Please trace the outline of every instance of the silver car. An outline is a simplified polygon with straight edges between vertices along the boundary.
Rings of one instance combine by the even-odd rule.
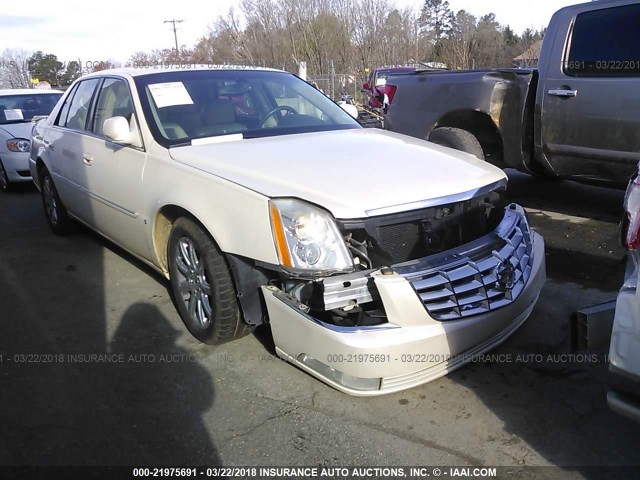
[[[622,225],[622,240],[624,245],[629,251],[629,257],[624,282],[617,298],[615,315],[610,347],[610,355],[611,389],[608,393],[608,402],[611,409],[621,414],[640,422],[640,279],[639,275],[640,267],[640,175],[636,174],[629,184],[625,197],[624,208],[626,215]]]
[[[45,116],[49,114],[61,96],[62,92],[50,90],[20,89],[10,89],[8,90],[0,90],[0,190],[7,191],[12,183],[23,182],[30,182],[32,178],[29,168],[29,155],[31,143],[32,118],[38,116]]]

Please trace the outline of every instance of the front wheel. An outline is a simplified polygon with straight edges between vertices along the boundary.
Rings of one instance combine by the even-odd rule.
[[[472,154],[481,160],[485,159],[484,153],[481,145],[475,136],[471,133],[463,129],[447,127],[440,127],[433,130],[429,136],[428,141],[444,146]]]
[[[212,240],[199,225],[187,218],[180,218],[174,223],[168,242],[168,262],[173,295],[177,310],[186,326],[193,336],[202,342],[210,344],[219,344],[244,336],[252,329],[242,320],[234,286],[227,264],[222,254]]]

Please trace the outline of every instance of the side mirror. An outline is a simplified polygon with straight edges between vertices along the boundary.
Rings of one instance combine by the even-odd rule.
[[[119,116],[106,119],[103,124],[103,134],[113,142],[128,145],[136,144],[136,135],[130,131],[129,124],[125,117]]]
[[[365,82],[362,87],[364,91],[365,90],[370,90],[371,88],[370,84],[369,82]]]
[[[31,120],[34,123],[36,123],[49,117],[47,116],[49,115],[35,115],[37,116],[33,116]]]

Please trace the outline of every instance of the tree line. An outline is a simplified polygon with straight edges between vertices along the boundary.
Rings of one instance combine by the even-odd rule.
[[[528,29],[518,36],[508,25],[501,25],[492,12],[478,18],[463,10],[453,13],[447,0],[426,0],[420,9],[398,8],[392,0],[241,0],[237,8],[231,8],[226,15],[218,17],[194,46],[183,45],[178,51],[172,48],[158,49],[148,52],[138,51],[129,58],[125,65],[139,66],[167,63],[241,64],[271,67],[296,72],[300,62],[306,62],[309,75],[324,75],[332,73],[364,74],[365,70],[385,65],[436,63],[452,69],[511,67],[515,57],[531,48],[545,32]],[[41,52],[28,56],[23,51],[5,50],[0,67],[0,87],[9,88],[28,87],[29,77],[49,82],[55,88],[64,88],[88,69],[74,61],[64,64],[54,55]],[[89,67],[93,71],[119,65],[115,62],[107,61]]]

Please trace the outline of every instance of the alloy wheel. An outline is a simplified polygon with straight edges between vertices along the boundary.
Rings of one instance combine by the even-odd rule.
[[[211,323],[212,312],[211,297],[212,291],[201,256],[197,249],[195,244],[191,238],[185,236],[178,239],[178,247],[175,252],[175,262],[179,273],[178,286],[178,300],[183,301],[191,317],[200,325],[204,327]]]

